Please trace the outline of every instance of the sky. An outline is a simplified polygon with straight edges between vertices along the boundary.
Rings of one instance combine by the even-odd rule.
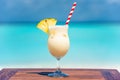
[[[120,21],[120,0],[4,0],[0,0],[0,22],[7,22],[28,21],[32,22],[38,21],[45,18],[51,17],[55,18],[59,21],[66,21],[68,15],[70,11],[72,5],[74,1],[78,2],[77,3],[77,6],[73,15],[71,21]]]

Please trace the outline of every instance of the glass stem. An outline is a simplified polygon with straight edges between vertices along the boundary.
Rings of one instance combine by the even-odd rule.
[[[60,63],[59,65],[60,59],[61,58],[57,58],[57,71],[60,72],[61,72],[60,67]]]

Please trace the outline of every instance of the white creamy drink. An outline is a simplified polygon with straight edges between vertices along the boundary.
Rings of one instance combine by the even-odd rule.
[[[52,55],[57,59],[57,70],[54,72],[47,74],[49,77],[54,77],[58,78],[63,77],[68,77],[69,75],[62,72],[60,68],[59,62],[62,57],[65,56],[65,55],[67,52],[70,46],[70,43],[68,33],[68,25],[72,16],[73,13],[76,6],[76,2],[74,2],[70,12],[69,14],[66,22],[65,25],[59,25],[61,26],[56,25],[57,21],[57,19],[53,18],[46,18],[42,20],[37,24],[37,28],[38,28],[44,32],[48,34],[49,38],[48,36],[48,47],[51,54]]]
[[[50,26],[49,31],[48,46],[49,50],[52,55],[58,59],[59,59],[64,56],[67,52],[69,48],[70,43],[69,45],[68,29],[68,26],[64,25],[57,26],[57,24],[55,27],[51,27]]]
[[[38,28],[44,32],[48,34],[48,48],[51,54],[51,55],[55,57],[57,61],[57,68],[55,72],[47,74],[49,77],[58,77],[56,78],[63,77],[68,77],[68,74],[63,73],[60,68],[59,62],[62,57],[65,56],[70,46],[70,43],[68,33],[68,24],[62,25],[56,25],[57,20],[54,18],[47,18],[42,20],[37,24],[37,28]]]

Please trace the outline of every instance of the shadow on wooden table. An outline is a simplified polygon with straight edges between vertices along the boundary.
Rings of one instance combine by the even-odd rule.
[[[54,72],[28,72],[28,74],[36,74],[45,76],[49,76],[47,75]]]

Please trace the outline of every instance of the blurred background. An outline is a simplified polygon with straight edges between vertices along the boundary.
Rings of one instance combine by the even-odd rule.
[[[52,56],[50,54],[48,50],[47,43],[48,35],[36,28],[37,23],[41,20],[45,18],[52,17],[57,19],[58,20],[57,25],[61,25],[60,24],[64,25],[71,8],[74,1],[75,0],[20,0],[0,0],[0,69],[7,68],[55,68],[56,66],[56,59]],[[120,18],[120,0],[76,0],[77,4],[77,6],[69,24],[69,31],[70,43],[71,45],[69,50],[66,56],[61,59],[61,67],[64,68],[112,68],[120,70],[120,22],[119,24]]]

